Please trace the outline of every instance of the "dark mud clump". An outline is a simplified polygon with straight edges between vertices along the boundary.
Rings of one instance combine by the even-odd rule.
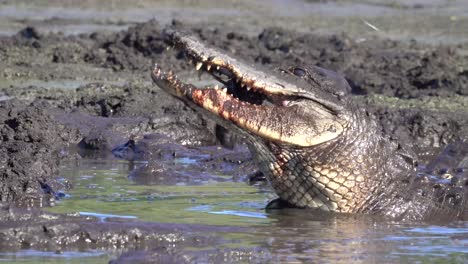
[[[80,119],[82,123],[86,123],[86,115],[98,121],[95,126],[100,128],[98,133],[105,133],[106,129],[112,127],[128,138],[132,136],[141,136],[145,133],[159,133],[167,135],[177,142],[183,144],[200,145],[215,144],[216,140],[213,135],[214,124],[201,116],[181,102],[175,101],[161,90],[143,85],[129,85],[119,86],[90,84],[79,88],[70,95],[60,98],[57,103],[59,107],[71,111],[75,114],[79,112],[83,113]],[[69,125],[79,125],[78,123],[68,122]],[[75,98],[71,103],[66,101],[70,98]],[[80,127],[89,127],[89,124],[84,124]]]
[[[233,149],[221,148],[217,146],[183,146],[174,142],[171,138],[160,134],[146,135],[137,142],[130,140],[124,144],[111,150],[117,156],[129,160],[144,160],[148,162],[135,169],[129,174],[128,178],[138,184],[145,185],[176,185],[179,183],[183,183],[187,185],[197,185],[204,184],[208,181],[214,182],[237,181],[250,181],[250,177],[258,171],[258,165],[254,162],[251,154],[245,145],[238,145]],[[229,175],[233,177],[227,178],[219,175]]]
[[[147,71],[153,61],[160,59],[167,46],[164,42],[159,23],[155,19],[145,23],[139,24],[131,28],[127,31],[121,32],[114,35],[109,38],[103,37],[96,33],[91,35],[91,38],[96,41],[94,48],[87,53],[84,58],[86,62],[98,64],[106,67],[110,67],[116,70],[138,70]]]
[[[59,159],[66,154],[65,150],[70,143],[77,142],[79,135],[76,130],[58,124],[41,105],[34,105],[25,106],[22,102],[16,101],[8,101],[0,103],[0,131],[1,135],[0,142],[0,173],[1,177],[0,186],[0,200],[3,202],[13,202],[26,203],[39,201],[46,195],[52,195],[49,183],[53,185],[56,176],[58,172]]]
[[[423,111],[416,109],[393,109],[385,107],[370,105],[369,108],[376,118],[382,125],[383,133],[387,134],[408,146],[410,146],[419,153],[421,157],[428,154],[433,154],[439,152],[443,146],[455,142],[461,142],[468,139],[468,120],[465,113],[456,113],[444,111]]]

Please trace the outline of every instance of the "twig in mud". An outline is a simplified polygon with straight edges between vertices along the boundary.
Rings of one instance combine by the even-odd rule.
[[[369,22],[362,18],[361,19],[363,23],[364,23],[371,28],[376,31],[379,32],[381,31],[379,28]]]

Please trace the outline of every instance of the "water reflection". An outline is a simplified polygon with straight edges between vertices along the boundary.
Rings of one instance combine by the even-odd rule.
[[[282,260],[302,262],[325,260],[335,263],[363,262],[367,263],[382,262],[424,262],[429,260],[434,261],[460,261],[464,263],[468,260],[468,223],[455,223],[450,226],[433,226],[420,223],[397,223],[369,216],[343,215],[336,215],[319,212],[289,209],[267,215],[275,220],[267,230],[256,229],[256,234],[268,237],[261,246],[271,249],[270,253]]]
[[[126,215],[122,215],[106,214],[90,212],[79,212],[80,215],[85,216],[91,216],[96,217],[101,220],[100,221],[104,222],[106,219],[111,218],[131,219],[137,219],[137,217],[136,216]]]

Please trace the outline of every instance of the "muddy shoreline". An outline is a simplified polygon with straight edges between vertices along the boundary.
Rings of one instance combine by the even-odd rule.
[[[2,203],[0,223],[0,248],[12,251],[27,248],[56,251],[78,250],[99,248],[105,250],[115,247],[116,243],[125,248],[144,251],[155,247],[164,249],[138,255],[144,261],[158,256],[161,260],[180,263],[185,261],[185,257],[166,250],[169,244],[183,245],[183,240],[207,240],[198,247],[222,243],[204,236],[187,238],[181,226],[165,226],[134,221],[101,225],[98,218],[43,213],[38,207],[50,205],[73,185],[56,181],[60,161],[78,159],[87,155],[112,155],[127,159],[148,160],[162,158],[168,159],[183,146],[213,146],[227,140],[230,146],[237,146],[226,160],[225,153],[201,166],[216,166],[228,160],[234,160],[230,173],[240,181],[247,181],[249,172],[255,171],[255,165],[238,158],[247,156],[241,140],[236,139],[181,103],[170,98],[150,82],[149,72],[153,63],[169,65],[184,78],[201,84],[207,79],[198,75],[180,57],[180,53],[166,46],[160,32],[167,26],[190,32],[208,43],[252,63],[272,67],[282,67],[306,63],[315,64],[344,74],[353,88],[353,95],[380,122],[385,133],[416,149],[423,161],[429,161],[447,145],[468,140],[468,73],[467,56],[463,55],[458,45],[434,46],[413,41],[409,43],[379,38],[370,38],[360,41],[343,33],[328,35],[302,32],[278,27],[259,29],[256,35],[244,34],[229,26],[213,26],[186,24],[175,19],[169,25],[162,25],[154,19],[116,33],[94,33],[68,36],[56,33],[42,33],[34,27],[26,27],[13,36],[0,37],[0,73],[2,77],[0,111],[0,175],[0,199]],[[213,262],[230,252],[210,252],[200,257],[199,261]],[[252,257],[259,252],[240,250],[243,255]],[[120,257],[122,264],[135,256],[125,254]],[[192,231],[203,232],[203,226],[194,226]],[[46,88],[38,80],[50,83]]]

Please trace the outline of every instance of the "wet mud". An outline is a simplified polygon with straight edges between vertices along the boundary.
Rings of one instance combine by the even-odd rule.
[[[468,141],[468,99],[468,59],[458,45],[436,46],[412,41],[408,42],[377,38],[357,39],[346,34],[316,34],[275,27],[257,29],[255,34],[241,32],[231,25],[186,24],[174,19],[168,26],[151,19],[120,32],[71,35],[41,32],[33,27],[27,27],[13,35],[0,37],[0,97],[0,199],[2,203],[0,215],[0,249],[13,251],[28,248],[55,251],[126,248],[133,251],[121,255],[110,263],[146,263],[157,258],[162,263],[216,262],[230,256],[232,262],[241,261],[261,262],[266,253],[263,249],[200,250],[224,242],[203,233],[206,228],[211,232],[228,232],[233,230],[214,230],[213,226],[192,226],[190,232],[184,232],[184,226],[171,225],[112,219],[102,224],[98,218],[46,213],[37,207],[52,205],[62,195],[56,191],[72,188],[73,183],[57,181],[59,165],[66,160],[78,160],[83,157],[97,157],[110,156],[123,159],[148,161],[147,165],[137,168],[129,175],[129,179],[143,185],[173,185],[181,181],[192,184],[202,181],[224,181],[203,173],[208,169],[232,176],[231,180],[247,182],[262,178],[242,141],[181,103],[171,98],[150,83],[149,73],[153,63],[168,65],[193,83],[204,83],[204,76],[199,76],[183,59],[181,54],[167,46],[162,37],[164,27],[171,26],[198,36],[202,40],[251,63],[273,68],[307,64],[314,64],[342,73],[351,85],[354,97],[382,124],[383,132],[418,150],[421,159],[429,161],[447,145]],[[186,175],[163,165],[176,158],[188,158],[195,161],[188,169],[192,174]],[[197,254],[174,249],[197,246]],[[60,80],[76,81],[71,88],[61,85]],[[52,84],[45,88],[41,82]]]
[[[66,156],[66,149],[72,144],[76,143],[81,135],[74,129],[66,127],[57,122],[47,111],[44,111],[44,105],[38,104],[34,104],[27,106],[19,101],[11,100],[3,102],[0,107],[2,123],[1,128],[2,139],[1,144],[2,180],[0,184],[0,197],[2,202],[34,203],[40,201],[44,194],[50,194],[50,189],[49,184],[54,185],[51,175],[57,175],[59,161]]]
[[[231,262],[248,261],[258,262],[267,257],[268,251],[261,248],[247,249],[220,249],[206,250],[206,248],[230,242],[204,233],[211,233],[248,232],[248,228],[218,227],[214,226],[166,224],[127,220],[107,218],[105,222],[92,217],[76,215],[60,215],[47,213],[36,209],[25,210],[12,207],[6,204],[0,204],[0,248],[4,251],[16,251],[27,248],[35,248],[55,252],[91,250],[98,250],[129,251],[109,263],[155,263],[182,263],[205,262],[218,263],[226,260]]]

